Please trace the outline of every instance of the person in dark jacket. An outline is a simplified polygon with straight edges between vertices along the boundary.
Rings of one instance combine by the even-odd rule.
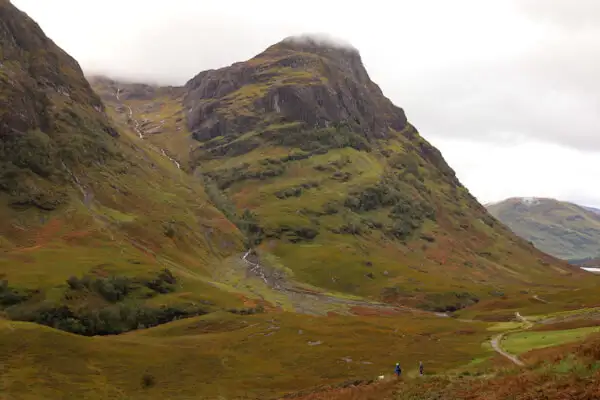
[[[420,376],[423,376],[424,372],[424,367],[422,361],[420,361],[419,364],[419,372]]]
[[[395,375],[396,373],[397,377],[401,377],[400,376],[402,372],[402,370],[399,363],[396,363],[395,370]]]

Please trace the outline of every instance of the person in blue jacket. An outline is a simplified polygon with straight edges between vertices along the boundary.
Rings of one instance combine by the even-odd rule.
[[[401,367],[399,363],[396,363],[395,370],[395,375],[396,373],[397,377],[401,377],[400,376],[402,372],[402,371]]]

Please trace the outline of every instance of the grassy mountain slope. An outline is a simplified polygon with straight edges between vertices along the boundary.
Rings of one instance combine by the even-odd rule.
[[[490,213],[511,228],[516,234],[533,243],[537,248],[556,257],[568,260],[574,260],[590,258],[597,258],[600,254],[600,215],[574,204],[550,199],[539,199],[527,200],[514,198],[487,206]]]
[[[211,284],[208,278],[214,262],[242,251],[243,234],[209,202],[201,181],[182,172],[158,150],[142,142],[128,126],[111,120],[100,99],[92,90],[76,62],[45,36],[37,24],[4,0],[0,5],[0,42],[3,55],[0,94],[6,100],[0,108],[0,276],[0,306],[11,318],[31,320],[85,334],[117,332],[168,320],[172,317],[206,312],[214,308],[242,306],[243,302]],[[160,304],[177,304],[182,310],[159,308]]]
[[[251,60],[220,69],[202,72],[184,86],[183,105],[176,97],[125,101],[136,115],[158,106],[169,111],[164,117],[148,117],[150,126],[186,121],[187,127],[177,126],[174,143],[182,143],[186,132],[196,143],[173,144],[174,157],[185,160],[185,168],[204,180],[222,210],[234,210],[246,220],[259,254],[270,256],[263,260],[265,265],[284,268],[292,278],[329,290],[379,298],[430,308],[437,302],[468,303],[476,296],[489,296],[490,292],[518,290],[531,285],[556,284],[558,276],[566,288],[580,272],[541,253],[496,222],[460,183],[439,152],[428,143],[406,119],[404,112],[389,101],[369,78],[356,50],[331,47],[307,40],[287,40],[271,47]],[[106,101],[115,102],[114,88],[107,91],[106,84],[96,87]],[[168,135],[158,134],[156,140],[168,144]]]
[[[594,282],[587,274],[540,253],[499,224],[467,193],[438,153],[407,122],[402,110],[392,105],[369,79],[356,52],[285,41],[248,62],[201,74],[182,88],[159,88],[97,79],[92,82],[104,105],[92,91],[74,60],[47,39],[37,25],[5,0],[0,0],[0,42],[3,57],[1,94],[9,100],[1,105],[0,266],[0,343],[2,371],[0,392],[16,398],[221,398],[266,398],[311,386],[379,375],[396,361],[415,366],[424,357],[431,371],[442,371],[490,357],[488,323],[450,318],[406,307],[411,305],[432,310],[450,310],[471,305],[479,298],[499,296],[498,302],[531,299],[524,287],[554,291]],[[401,303],[394,307],[359,298],[355,294]],[[256,245],[256,253],[243,255],[248,245]],[[553,298],[550,307],[564,307]]]
[[[475,298],[489,297],[491,293],[516,292],[534,284],[556,286],[556,277],[580,276],[581,272],[546,256],[515,236],[489,215],[463,187],[437,150],[424,140],[407,120],[402,110],[394,106],[369,78],[356,50],[335,48],[306,40],[285,40],[248,61],[217,70],[204,71],[180,88],[164,88],[97,78],[91,80],[104,102],[124,115],[128,113],[143,121],[142,135],[181,163],[183,169],[203,179],[212,199],[225,214],[241,216],[261,257],[262,266],[285,272],[289,278],[329,290],[388,300],[429,309],[449,309],[471,304]],[[567,287],[578,280],[560,279],[561,286]]]

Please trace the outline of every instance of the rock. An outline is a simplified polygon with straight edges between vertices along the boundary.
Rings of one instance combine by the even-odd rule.
[[[250,131],[265,132],[264,137],[269,137],[265,120],[277,121],[281,124],[298,123],[297,128],[321,129],[344,126],[367,140],[386,137],[390,128],[400,132],[408,124],[403,110],[393,105],[382,93],[381,89],[371,81],[357,50],[329,46],[310,39],[300,42],[290,38],[270,47],[247,62],[237,63],[221,69],[202,72],[185,84],[187,94],[184,99],[185,108],[190,110],[187,120],[189,130],[197,140],[204,141],[223,136],[239,137]],[[271,140],[281,140],[278,132],[270,132]]]

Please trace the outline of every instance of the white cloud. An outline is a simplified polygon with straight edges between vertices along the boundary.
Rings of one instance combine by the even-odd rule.
[[[373,0],[368,3],[307,0],[295,4],[272,0],[179,0],[168,2],[153,0],[107,0],[103,1],[65,0],[13,0],[14,4],[28,12],[56,42],[76,58],[87,72],[105,72],[115,76],[180,85],[200,71],[247,59],[286,37],[309,32],[322,32],[350,43],[359,50],[371,77],[395,103],[405,109],[409,118],[425,137],[437,143],[470,189],[484,199],[500,196],[541,196],[547,193],[581,198],[589,203],[600,204],[600,195],[590,189],[600,176],[596,167],[581,165],[581,160],[593,160],[600,151],[600,36],[600,6],[598,0],[397,0]],[[535,152],[528,156],[549,169],[530,166],[539,175],[517,174],[512,168],[515,160],[527,160],[527,149]],[[560,158],[573,179],[555,180],[554,157]],[[498,182],[503,173],[510,173],[511,185],[500,190]],[[478,166],[476,175],[464,170],[461,163]],[[465,148],[476,149],[499,156],[481,158],[480,153]],[[486,172],[495,178],[485,179]]]
[[[550,143],[530,141],[500,144],[494,144],[456,139],[433,138],[431,142],[441,150],[446,160],[453,167],[461,181],[481,203],[494,202],[515,196],[524,197],[548,197],[590,206],[600,206],[600,186],[595,184],[600,176],[600,152],[585,152]]]

